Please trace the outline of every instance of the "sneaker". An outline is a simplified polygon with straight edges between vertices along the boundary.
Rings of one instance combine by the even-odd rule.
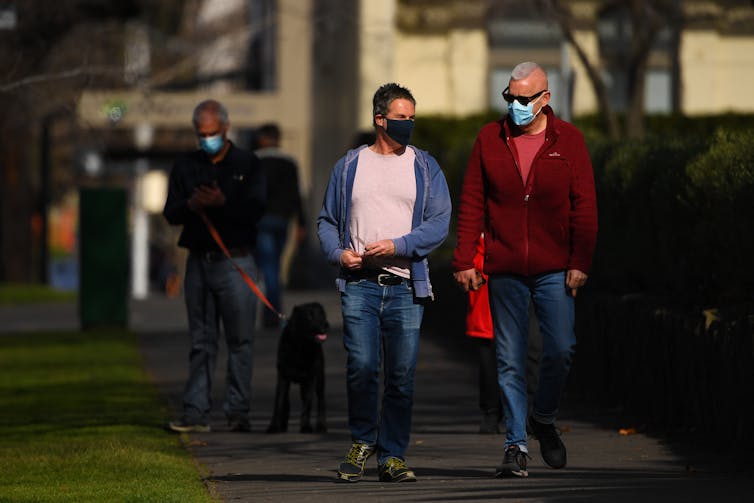
[[[417,479],[413,471],[407,467],[404,460],[394,457],[389,457],[386,462],[378,467],[379,476],[379,480],[383,482],[416,482]]]
[[[566,448],[560,438],[560,434],[554,424],[549,424],[541,423],[531,418],[529,420],[529,431],[540,442],[540,450],[542,457],[546,464],[553,468],[558,469],[564,467],[567,461],[567,457]]]
[[[527,464],[527,454],[520,450],[519,446],[513,445],[506,448],[501,465],[496,468],[495,476],[500,477],[511,476],[524,477],[528,477]]]
[[[209,424],[190,419],[184,416],[178,420],[169,422],[168,428],[173,431],[182,433],[189,432],[210,432],[211,428]]]
[[[337,477],[342,480],[353,482],[360,480],[364,473],[365,464],[368,458],[374,454],[375,450],[374,446],[364,443],[354,443],[346,456],[345,462],[341,463],[337,472]]]
[[[234,432],[250,432],[251,428],[249,420],[247,417],[239,416],[233,416],[228,418],[229,431]]]

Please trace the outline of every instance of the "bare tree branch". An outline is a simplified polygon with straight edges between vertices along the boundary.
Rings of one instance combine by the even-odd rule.
[[[621,134],[620,124],[608,97],[607,87],[599,70],[599,62],[592,62],[584,49],[575,39],[574,30],[575,20],[569,9],[565,7],[557,0],[538,0],[537,3],[542,12],[557,23],[561,30],[564,37],[573,48],[586,71],[604,118],[607,122],[608,134],[613,138],[618,138]]]

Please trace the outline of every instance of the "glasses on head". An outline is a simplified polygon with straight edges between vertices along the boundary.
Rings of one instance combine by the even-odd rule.
[[[538,98],[544,93],[549,91],[545,89],[530,96],[516,96],[509,93],[509,88],[507,87],[502,93],[503,99],[508,103],[512,103],[514,100],[519,102],[523,106],[527,105]]]

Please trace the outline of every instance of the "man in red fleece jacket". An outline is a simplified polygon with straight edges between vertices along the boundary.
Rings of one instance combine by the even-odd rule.
[[[554,425],[561,395],[571,365],[576,340],[574,332],[574,299],[578,288],[585,284],[596,240],[597,214],[592,166],[582,135],[574,126],[555,117],[549,105],[550,96],[546,72],[536,63],[526,62],[515,66],[503,97],[508,104],[508,117],[484,126],[478,134],[464,177],[458,216],[458,238],[453,260],[454,278],[465,291],[478,289],[480,280],[473,263],[477,241],[483,231],[485,236],[484,272],[489,276],[488,284],[498,364],[498,380],[501,388],[506,425],[505,454],[496,476],[527,476],[527,428],[539,440],[542,457],[550,467],[560,468],[566,465],[566,450]],[[526,360],[529,304],[533,301],[543,340],[539,385],[527,425]]]

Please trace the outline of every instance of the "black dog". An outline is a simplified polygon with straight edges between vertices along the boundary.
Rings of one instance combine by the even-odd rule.
[[[300,432],[304,433],[317,432],[326,432],[326,412],[324,392],[324,356],[321,344],[327,337],[326,332],[329,326],[323,306],[318,303],[309,303],[295,306],[291,315],[283,329],[278,347],[277,362],[277,383],[273,416],[266,433],[275,433],[287,431],[290,407],[289,396],[291,382],[300,384],[302,403]],[[317,396],[317,411],[316,424],[313,429],[310,419],[315,392]]]

